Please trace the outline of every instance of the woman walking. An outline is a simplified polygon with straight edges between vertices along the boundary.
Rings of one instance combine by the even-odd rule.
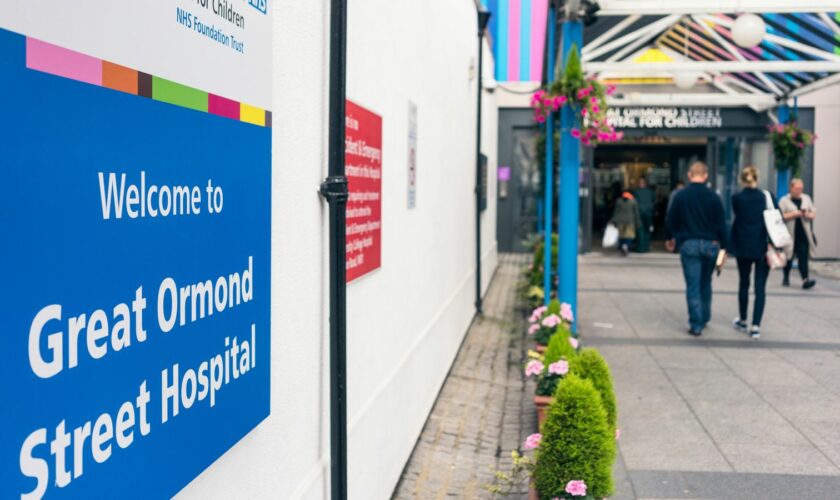
[[[758,339],[760,335],[760,326],[765,304],[765,289],[770,269],[766,259],[769,242],[769,238],[765,225],[763,214],[764,210],[775,206],[770,194],[765,191],[757,189],[758,183],[758,175],[756,167],[748,166],[742,170],[740,177],[743,189],[732,197],[732,205],[734,220],[731,231],[729,253],[736,257],[739,274],[739,316],[733,320],[733,325],[738,331],[748,332],[752,338]],[[748,326],[747,318],[750,282],[754,270],[755,299],[751,326]]]
[[[636,237],[638,229],[641,223],[639,207],[634,197],[629,191],[625,191],[617,202],[610,222],[618,228],[619,234],[619,248],[623,256],[628,256],[630,245]]]

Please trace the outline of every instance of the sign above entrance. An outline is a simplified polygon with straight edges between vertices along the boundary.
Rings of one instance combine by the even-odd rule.
[[[629,107],[625,108],[613,107],[608,110],[607,115],[608,124],[618,129],[708,129],[723,128],[724,122],[720,108],[670,107]]]

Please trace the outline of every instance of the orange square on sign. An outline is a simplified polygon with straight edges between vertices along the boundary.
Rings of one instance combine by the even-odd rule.
[[[138,91],[138,75],[137,71],[126,67],[105,61],[102,61],[102,86],[131,94],[137,95]]]

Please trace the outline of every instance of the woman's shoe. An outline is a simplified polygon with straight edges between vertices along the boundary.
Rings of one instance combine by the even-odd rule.
[[[813,288],[817,282],[813,279],[806,279],[802,286],[803,289],[807,290]]]
[[[760,327],[757,325],[752,325],[749,332],[751,338],[754,339],[759,339],[760,337]]]
[[[746,333],[748,329],[748,326],[745,321],[737,317],[732,321],[732,323],[733,327],[738,331],[742,333]]]

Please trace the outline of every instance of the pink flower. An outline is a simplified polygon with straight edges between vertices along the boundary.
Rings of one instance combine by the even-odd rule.
[[[587,114],[587,109],[585,108],[584,107],[581,111],[581,115],[585,117]]]
[[[599,101],[597,97],[593,97],[591,98],[590,99],[590,103],[594,104],[598,104]]]
[[[595,120],[591,123],[593,123],[593,126],[598,127],[600,127],[601,124],[600,123],[598,120]]]
[[[563,95],[555,97],[555,102],[560,104],[561,105],[565,104],[566,103],[568,99],[565,95]]]
[[[536,332],[540,330],[540,325],[537,323],[531,324],[528,330],[528,334],[531,335],[535,334]]]
[[[542,320],[541,324],[548,328],[553,328],[559,325],[563,321],[560,317],[555,314],[551,314]]]
[[[615,439],[618,440],[619,440],[621,435],[621,431],[620,429],[616,429]]]
[[[585,135],[587,139],[591,139],[594,133],[592,129],[587,129],[587,130]]]
[[[541,114],[537,114],[535,120],[539,123],[544,123],[546,120],[545,116]]]
[[[565,491],[573,496],[586,496],[587,487],[584,481],[580,480],[573,480],[568,482],[565,489]]]
[[[582,143],[583,144],[587,146],[591,145],[591,140],[588,138],[584,137],[580,139]]]
[[[532,311],[532,316],[542,316],[546,311],[547,313],[548,307],[544,305],[536,308]]]
[[[536,433],[528,436],[525,441],[523,447],[527,450],[532,450],[537,448],[540,444],[542,438],[542,434]]]
[[[572,137],[576,138],[580,138],[581,137],[581,133],[580,130],[576,129],[572,129],[570,133]]]
[[[617,87],[613,85],[608,85],[606,88],[606,93],[607,95],[611,95],[615,93],[617,89]]]
[[[560,314],[561,318],[568,322],[574,322],[574,316],[571,305],[567,303],[561,303]]]
[[[569,370],[569,365],[567,361],[563,360],[560,360],[556,362],[549,365],[548,369],[548,373],[563,376],[567,374]]]
[[[617,132],[616,135],[616,139],[618,140],[622,140],[624,136],[624,132]]]
[[[571,345],[574,349],[578,349],[579,345],[579,341],[577,338],[573,337],[569,337],[569,341]]]
[[[600,112],[600,107],[596,105],[593,105],[592,108],[592,112],[596,114]]]
[[[535,375],[541,375],[544,369],[544,365],[540,361],[536,360],[532,360],[526,365],[525,372],[526,378]]]

